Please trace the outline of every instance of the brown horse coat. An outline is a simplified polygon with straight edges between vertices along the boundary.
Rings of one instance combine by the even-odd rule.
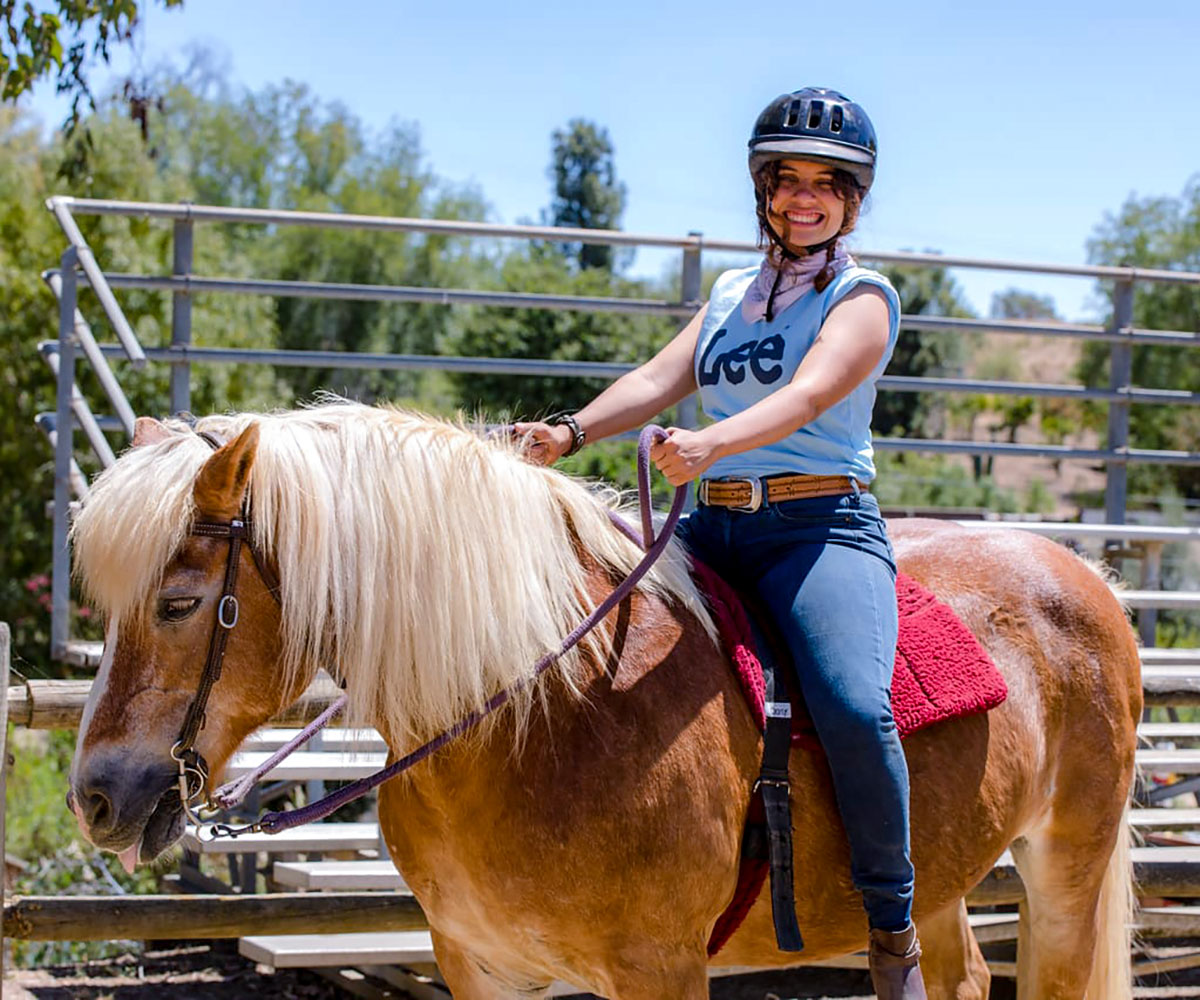
[[[548,675],[520,740],[508,710],[479,738],[452,745],[380,790],[379,816],[391,855],[428,915],[440,967],[457,998],[530,998],[559,978],[615,1000],[705,997],[707,937],[734,890],[748,791],[761,759],[761,739],[710,630],[661,594],[640,589],[609,616],[607,653],[581,656],[571,677]],[[908,522],[892,525],[899,565],[950,605],[978,637],[1006,677],[1010,698],[992,713],[941,723],[906,740],[911,780],[915,906],[930,997],[986,997],[988,973],[967,926],[963,897],[1011,843],[1029,895],[1020,958],[1021,996],[1102,999],[1129,996],[1127,947],[1121,956],[1129,878],[1122,820],[1130,786],[1141,695],[1137,650],[1123,610],[1102,577],[1064,548],[1033,536]],[[139,615],[122,619],[111,636],[72,769],[72,788],[84,829],[100,846],[152,856],[178,834],[177,800],[170,797],[170,751],[203,658],[211,617],[167,619],[218,594],[226,544],[215,539],[183,538]],[[792,756],[796,897],[808,962],[863,948],[867,927],[822,756],[798,749]],[[300,694],[316,663],[285,680],[272,668],[284,651],[279,612],[246,554],[239,586],[242,623],[230,640],[224,675],[214,691],[200,748],[218,770],[246,734]],[[193,490],[197,515],[212,520],[236,514],[255,462],[255,437],[248,431],[206,461]],[[768,898],[763,897],[717,959],[722,966],[773,967],[797,960],[774,949]],[[587,588],[594,603],[612,590],[613,572],[585,556]],[[383,716],[374,720],[396,755],[411,747]]]

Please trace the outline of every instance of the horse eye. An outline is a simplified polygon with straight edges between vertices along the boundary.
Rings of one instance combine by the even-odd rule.
[[[160,618],[169,622],[179,622],[189,617],[197,608],[201,602],[201,597],[188,597],[186,598],[177,598],[165,599],[160,602],[159,611]]]

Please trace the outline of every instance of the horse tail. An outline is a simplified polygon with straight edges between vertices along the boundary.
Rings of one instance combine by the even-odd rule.
[[[1086,994],[1087,1000],[1129,1000],[1132,996],[1132,931],[1135,916],[1136,898],[1131,851],[1132,830],[1129,824],[1129,806],[1127,802],[1101,886],[1096,919],[1096,945],[1093,955],[1093,963]]]

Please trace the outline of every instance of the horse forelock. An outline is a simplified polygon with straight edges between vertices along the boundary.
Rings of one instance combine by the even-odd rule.
[[[172,421],[167,424],[172,433],[160,442],[127,450],[116,464],[102,472],[92,485],[87,498],[73,522],[71,532],[74,554],[74,571],[81,582],[85,597],[114,622],[138,613],[148,594],[157,590],[163,572],[188,535],[194,516],[192,484],[212,450],[182,422]]]
[[[553,650],[592,608],[586,570],[577,557],[576,545],[619,577],[634,567],[642,553],[609,525],[607,509],[614,501],[563,475],[522,461],[513,443],[485,440],[464,425],[399,410],[334,401],[314,408],[274,414],[204,419],[196,428],[233,436],[252,420],[260,423],[260,439],[250,481],[255,541],[277,567],[282,588],[283,683],[316,665],[333,666],[345,677],[355,719],[385,721],[395,738],[422,739],[447,727],[500,690],[530,676],[534,663]],[[79,563],[88,593],[113,616],[142,604],[188,532],[193,515],[191,485],[211,450],[194,433],[182,431],[162,443],[132,450],[99,478],[74,530]],[[640,586],[693,613],[712,634],[710,618],[674,545]],[[600,627],[554,668],[571,684],[581,656],[605,657],[608,631]],[[523,720],[532,692],[525,692],[516,707]]]

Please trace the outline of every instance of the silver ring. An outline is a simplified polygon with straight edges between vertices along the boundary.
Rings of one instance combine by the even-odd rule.
[[[239,605],[236,597],[232,594],[228,594],[223,596],[218,608],[218,622],[225,630],[231,630],[237,623],[239,615]],[[228,609],[232,608],[232,617],[228,618]]]

